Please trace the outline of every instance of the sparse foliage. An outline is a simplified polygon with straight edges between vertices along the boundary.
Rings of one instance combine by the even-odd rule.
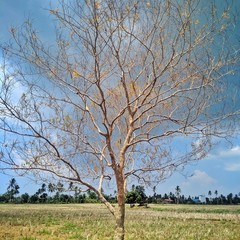
[[[233,96],[238,96],[238,88],[231,88],[230,76],[238,73],[237,66],[239,62],[239,43],[235,38],[235,20],[234,9],[229,5],[216,6],[215,1],[210,1],[204,7],[199,0],[181,1],[170,0],[166,1],[151,0],[147,1],[91,1],[64,1],[59,1],[59,8],[48,10],[57,21],[56,42],[48,45],[43,41],[28,19],[20,29],[11,28],[12,39],[10,43],[1,45],[3,52],[3,61],[1,65],[0,128],[3,133],[1,152],[1,169],[9,169],[26,171],[30,170],[38,177],[46,178],[53,176],[84,186],[97,194],[98,198],[105,204],[116,219],[116,230],[115,239],[124,239],[125,197],[127,180],[135,179],[142,183],[156,183],[170,176],[173,172],[192,161],[202,159],[212,147],[212,140],[216,137],[224,138],[232,135],[239,112]],[[115,184],[117,189],[118,208],[114,208],[104,196],[101,190],[109,184]],[[181,141],[181,149],[177,146]]]

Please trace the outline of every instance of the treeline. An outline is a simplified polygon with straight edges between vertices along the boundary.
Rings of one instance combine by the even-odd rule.
[[[31,195],[28,193],[26,193],[19,195],[19,189],[21,189],[14,178],[10,180],[9,185],[6,192],[0,196],[0,203],[34,203],[32,204],[41,203],[98,203],[100,202],[96,193],[90,190],[83,192],[77,187],[70,183],[70,185],[66,187],[60,182],[56,184],[50,183],[48,185],[44,183],[41,186],[35,193]],[[112,202],[116,202],[115,198],[111,195],[105,195],[106,199]]]
[[[82,192],[79,188],[72,183],[66,187],[60,182],[56,184],[50,183],[48,185],[44,183],[41,186],[35,193],[31,195],[27,193],[19,194],[20,187],[16,181],[14,177],[10,181],[5,193],[0,195],[0,203],[19,203],[17,204],[30,203],[34,204],[43,203],[54,203],[52,204],[61,203],[100,203],[99,199],[95,192],[88,190],[86,192]],[[148,196],[145,194],[145,190],[143,186],[138,186],[132,185],[131,189],[126,195],[126,202],[132,205],[135,204],[143,205],[152,203],[161,204],[167,203],[170,204],[221,204],[225,205],[230,204],[240,204],[240,194],[235,194],[235,195],[231,193],[226,196],[219,194],[216,189],[213,195],[211,191],[208,192],[208,197],[203,196],[203,195],[195,197],[187,196],[181,195],[181,190],[179,186],[176,186],[175,193],[171,192],[168,194],[166,193],[162,195],[156,193],[156,188],[152,188],[154,193],[152,196]],[[113,194],[104,194],[105,198],[112,203],[117,203],[116,192]]]
[[[197,197],[193,197],[189,196],[187,197],[183,195],[182,194],[179,198],[170,192],[170,194],[166,194],[162,195],[161,194],[149,197],[148,200],[149,203],[167,203],[186,204],[212,204],[219,205],[219,204],[223,205],[240,204],[240,195],[238,194],[229,193],[229,194],[225,196],[221,194],[219,196],[215,197],[205,197],[205,200],[200,200],[198,196]]]
[[[226,196],[225,196],[221,194],[219,195],[217,190],[214,191],[214,197],[211,190],[208,193],[208,197],[203,196],[205,195],[193,196],[195,197],[189,196],[187,197],[183,195],[181,195],[181,190],[179,186],[178,185],[175,189],[175,195],[172,191],[168,194],[166,193],[162,195],[156,193],[156,188],[153,188],[154,195],[150,196],[146,196],[145,191],[143,186],[137,186],[133,185],[131,191],[129,191],[126,195],[126,202],[132,204],[139,203],[137,204],[144,205],[144,203],[174,204],[220,204],[224,205],[233,204],[240,204],[240,193],[234,195],[231,193]]]

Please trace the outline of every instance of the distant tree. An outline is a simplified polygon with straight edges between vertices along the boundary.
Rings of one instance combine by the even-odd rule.
[[[132,190],[133,191],[128,192],[126,195],[126,203],[132,204],[137,203],[138,195],[138,193],[137,192]]]
[[[173,202],[176,202],[176,198],[173,192],[170,192],[168,196],[172,201],[173,199]]]
[[[44,182],[41,186],[41,188],[39,188],[35,194],[35,196],[39,197],[38,198],[38,202],[44,203],[45,201],[46,203],[47,197],[48,196],[46,192],[47,188],[46,184]]]
[[[78,198],[77,202],[80,203],[85,203],[86,201],[86,194],[80,194],[78,197]]]
[[[208,192],[209,199],[209,203],[213,202],[212,201],[212,197],[211,199],[212,193],[210,189]]]
[[[147,197],[145,193],[145,191],[144,186],[139,186],[141,185],[137,186],[136,186],[135,190],[138,194],[137,202],[139,203],[144,202],[145,202],[145,201]]]
[[[38,203],[39,201],[39,197],[36,193],[30,196],[30,203]]]
[[[154,195],[153,195],[155,198],[156,194],[156,186],[153,186],[153,191]]]
[[[216,198],[216,203],[218,204],[219,201],[218,196],[218,191],[216,189],[215,192],[214,191]]]
[[[152,197],[152,203],[161,203],[162,201],[162,195],[160,194],[156,194],[156,195]],[[149,200],[150,199],[151,201],[151,198],[148,198],[148,202],[151,203]]]
[[[140,204],[145,202],[146,198],[145,190],[143,186],[137,186],[133,185],[132,188],[132,190],[126,194],[126,202],[129,203],[138,203]]]
[[[239,198],[237,194],[235,194],[233,198],[233,202],[232,200],[233,204],[238,204],[239,200]]]
[[[60,202],[63,203],[69,203],[71,200],[71,196],[67,194],[61,194],[59,198]]]
[[[232,204],[233,202],[233,194],[231,193],[227,195],[227,198],[228,204]]]
[[[181,203],[185,203],[185,196],[183,195],[179,198],[181,199]]]
[[[189,194],[187,201],[188,204],[190,204],[194,203],[190,195]]]
[[[56,192],[53,198],[55,202],[60,202],[60,198],[62,191],[63,193],[65,189],[64,188],[64,184],[62,182],[58,181],[56,185],[55,183],[52,187],[56,190],[53,190]]]
[[[75,202],[78,202],[79,197],[81,193],[81,189],[77,186],[73,186],[75,185],[72,183],[71,182],[69,186],[69,190],[70,190],[74,192],[74,198]]]
[[[7,203],[9,200],[9,198],[6,193],[2,195],[0,195],[0,202],[3,203]]]
[[[45,187],[47,187],[45,183],[44,182],[41,186],[40,191],[40,193],[42,193],[46,192],[47,188]]]
[[[42,203],[46,203],[48,196],[49,195],[45,192],[43,192],[40,196],[40,202]]]
[[[25,193],[21,195],[20,198],[21,203],[28,203],[30,199],[30,197],[28,193]]]
[[[48,186],[48,190],[51,194],[52,193],[56,191],[56,185],[52,183],[49,183]]]
[[[177,204],[179,204],[179,202],[181,190],[179,186],[178,185],[175,189],[176,198],[177,200]]]
[[[56,185],[56,188],[57,192],[62,193],[64,191],[64,187],[63,182],[62,184],[59,180]]]
[[[7,195],[9,198],[9,202],[13,202],[15,195],[17,195],[19,192],[20,187],[19,186],[17,183],[15,178],[12,178],[9,183],[8,187],[7,188]]]
[[[89,201],[90,199],[90,202],[97,202],[98,201],[98,197],[97,194],[93,191],[89,189],[87,191],[87,200]]]
[[[169,198],[168,194],[165,193],[163,198],[166,199],[168,199]]]
[[[227,200],[225,196],[221,194],[220,197],[221,204],[227,204]]]

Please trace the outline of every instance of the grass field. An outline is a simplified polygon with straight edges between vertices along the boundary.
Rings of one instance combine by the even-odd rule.
[[[66,240],[70,239],[101,240],[112,239],[114,228],[114,220],[107,210],[104,205],[98,204],[69,204],[67,205],[0,205],[0,240],[11,240],[15,239],[20,240]],[[240,206],[215,206],[193,205],[150,205],[149,209],[137,207],[131,209],[127,206],[126,217],[126,240],[134,239],[153,240],[162,239],[205,240],[210,239],[223,240],[240,239]]]

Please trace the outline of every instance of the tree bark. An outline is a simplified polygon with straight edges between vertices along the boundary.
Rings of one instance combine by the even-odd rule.
[[[117,208],[115,214],[116,226],[115,231],[114,240],[124,240],[125,232],[124,228],[125,212],[125,204],[121,205],[118,205],[118,210]]]
[[[125,232],[124,228],[125,218],[125,186],[124,184],[125,182],[121,169],[118,169],[116,176],[118,192],[118,206],[114,213],[116,224],[114,239],[115,240],[124,240]]]

